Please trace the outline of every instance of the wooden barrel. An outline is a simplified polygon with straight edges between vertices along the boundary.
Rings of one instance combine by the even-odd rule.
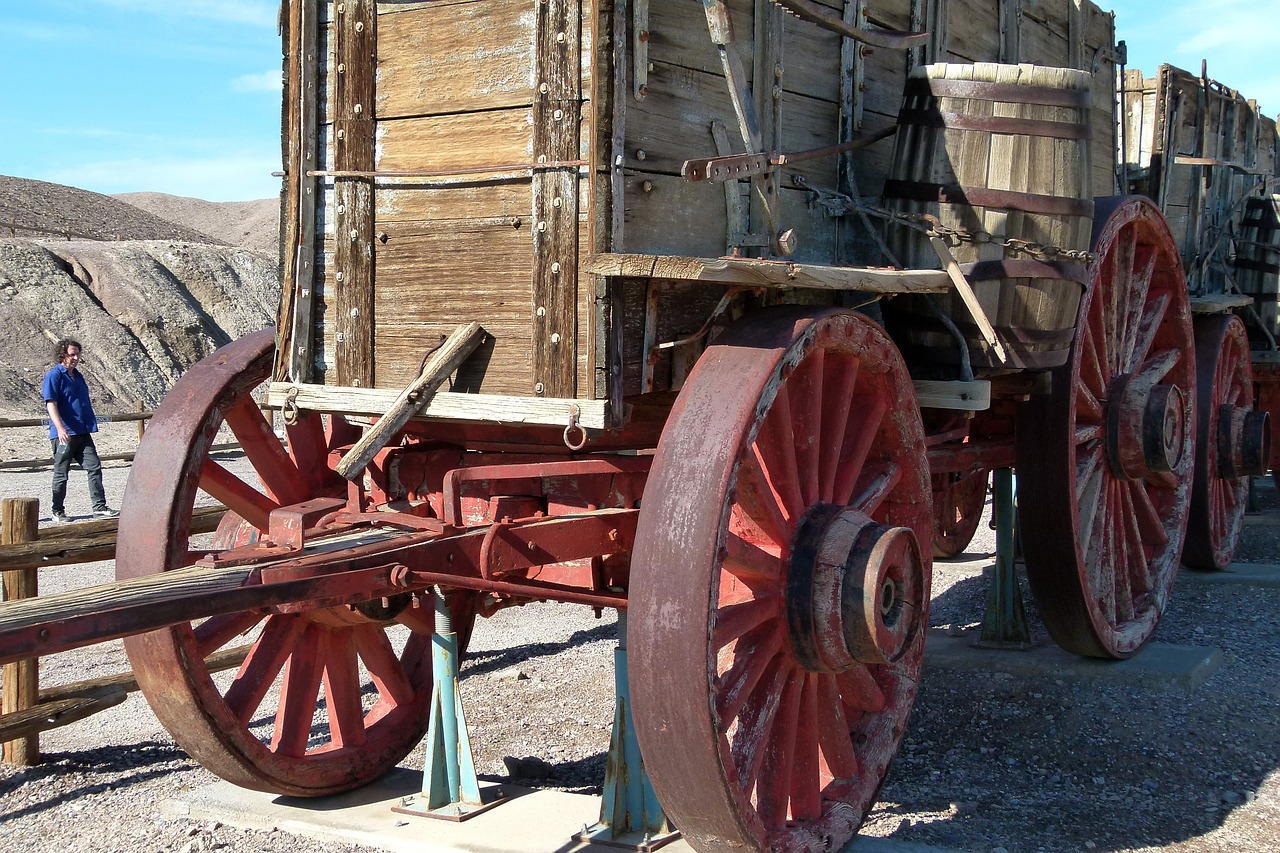
[[[1089,249],[1093,208],[1090,179],[1090,76],[1082,71],[1029,65],[939,64],[916,68],[908,79],[899,116],[894,159],[884,192],[886,206],[899,212],[932,214],[947,228],[1075,250]],[[1067,358],[1087,270],[1082,263],[1033,256],[989,242],[965,243],[951,248],[1008,355],[1005,363],[988,347],[958,293],[892,299],[885,305],[886,325],[912,366],[959,364],[960,346],[937,315],[940,308],[965,336],[974,369],[1059,367]],[[904,268],[940,268],[940,261],[926,235],[897,223],[888,223],[887,242]]]
[[[1240,292],[1253,296],[1257,313],[1268,331],[1274,336],[1280,335],[1280,318],[1276,302],[1280,297],[1280,194],[1247,199],[1239,237],[1236,241],[1235,280]]]

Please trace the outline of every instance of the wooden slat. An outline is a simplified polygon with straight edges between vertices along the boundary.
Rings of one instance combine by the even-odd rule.
[[[27,713],[39,700],[38,662],[35,658],[4,664],[0,708],[6,715]],[[6,546],[22,545],[37,539],[38,533],[39,500],[34,498],[7,498],[0,502],[0,543]],[[40,762],[39,740],[35,731],[18,735],[12,740],[0,735],[3,745],[3,761],[19,766],[33,766]],[[38,579],[35,571],[30,569],[4,571],[3,578],[4,601],[34,600],[38,594]]]
[[[507,395],[437,392],[417,419],[428,420],[432,418],[536,425],[567,426],[571,405],[579,408],[578,424],[587,429],[605,429],[608,425],[608,407],[606,401],[520,397]],[[377,417],[385,413],[397,397],[397,390],[340,388],[308,384],[275,383],[269,388],[268,403],[274,407],[282,406],[290,390],[296,388],[298,392],[294,402],[302,409]]]
[[[950,288],[950,280],[944,270],[901,270],[826,266],[779,261],[726,258],[708,258],[615,254],[603,254],[586,260],[583,265],[584,270],[600,275],[681,280],[766,287],[807,288],[834,290],[858,290],[882,293],[911,293],[944,292]]]

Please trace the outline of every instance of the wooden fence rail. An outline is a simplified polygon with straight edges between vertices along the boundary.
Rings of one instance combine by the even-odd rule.
[[[128,693],[139,689],[132,672],[40,690],[38,682],[38,659],[32,658],[4,665],[0,694],[0,740],[3,744],[3,761],[25,767],[39,763],[39,732],[71,723],[123,702]],[[39,569],[115,558],[118,519],[97,520],[38,529],[39,500],[34,498],[6,498],[0,501],[0,567],[5,601],[37,597]],[[223,506],[196,509],[191,523],[191,534],[214,532],[226,511]],[[215,653],[205,661],[211,672],[237,667],[246,655],[248,646]]]

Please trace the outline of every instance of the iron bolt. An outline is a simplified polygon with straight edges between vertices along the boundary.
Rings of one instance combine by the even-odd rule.
[[[653,188],[653,183],[649,180],[644,180],[641,185],[642,191],[647,193],[652,192]]]
[[[646,152],[642,149],[637,149],[635,157],[639,160],[642,161],[646,159]]]

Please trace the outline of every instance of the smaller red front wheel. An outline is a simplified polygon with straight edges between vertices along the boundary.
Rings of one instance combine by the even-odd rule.
[[[990,471],[983,469],[973,472],[936,474],[931,476],[931,488],[933,499],[934,523],[932,545],[934,556],[940,558],[952,558],[963,552],[975,536],[985,505]]]

